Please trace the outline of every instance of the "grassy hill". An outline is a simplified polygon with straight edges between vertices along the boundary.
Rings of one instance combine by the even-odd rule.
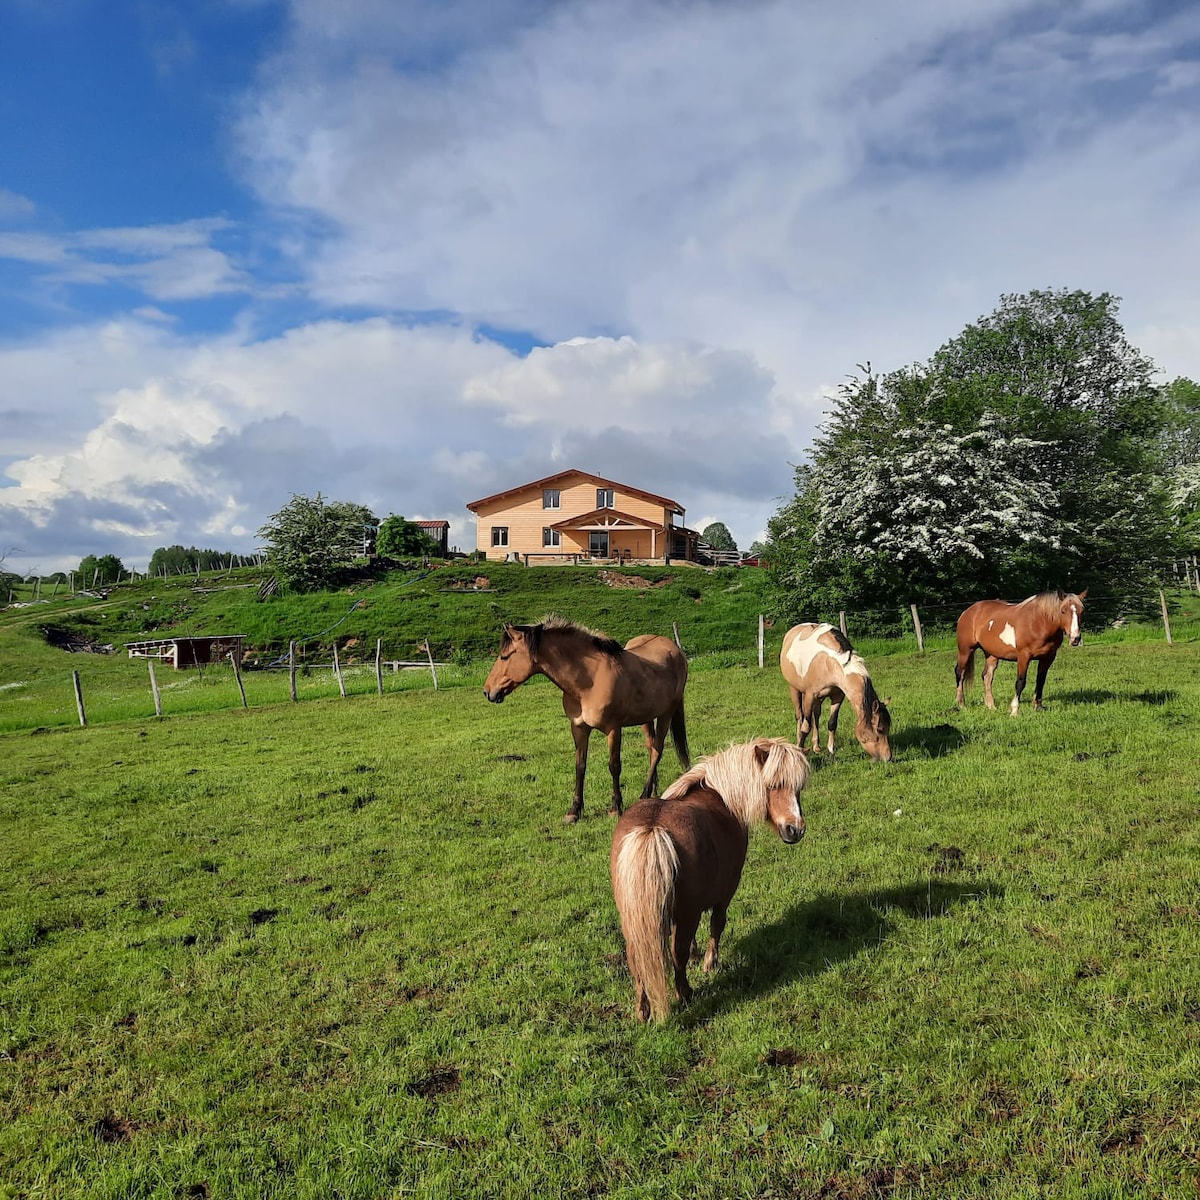
[[[29,591],[0,613],[0,732],[77,722],[71,672],[81,672],[90,721],[143,718],[151,705],[146,662],[124,654],[126,642],[179,635],[242,634],[246,639],[246,693],[251,706],[288,700],[287,675],[279,670],[294,640],[302,672],[298,687],[303,698],[338,694],[329,666],[336,644],[349,693],[375,691],[374,659],[377,641],[385,661],[424,661],[426,640],[439,665],[439,687],[476,686],[497,649],[502,623],[535,621],[553,611],[624,640],[641,633],[677,634],[696,671],[757,667],[758,615],[766,615],[765,663],[774,662],[785,627],[771,616],[767,571],[753,568],[633,567],[544,567],[456,562],[427,569],[418,566],[360,578],[337,590],[306,595],[263,594],[270,573],[260,568],[124,583],[99,596],[71,595],[62,589],[31,604]],[[202,671],[159,671],[166,715],[241,706],[230,667],[219,665]],[[868,660],[916,649],[915,635],[889,639],[860,637],[866,614],[849,613],[850,635]],[[1086,637],[1109,641],[1162,640],[1161,626],[1129,624],[1116,630],[1091,613],[1085,620]],[[957,607],[922,611],[928,650],[950,647]],[[1200,637],[1200,597],[1178,594],[1172,621],[1177,642]],[[429,672],[388,674],[385,691],[430,687]],[[69,653],[62,643],[114,648],[110,654]],[[811,617],[837,620],[838,613],[813,613]]]

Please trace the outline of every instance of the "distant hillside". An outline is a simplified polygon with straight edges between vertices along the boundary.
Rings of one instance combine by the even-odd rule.
[[[624,640],[640,633],[672,634],[674,624],[689,655],[755,644],[759,612],[764,612],[766,572],[755,568],[630,567],[546,566],[528,568],[515,564],[468,564],[458,561],[428,569],[395,570],[377,579],[366,577],[336,591],[299,595],[261,595],[268,572],[256,567],[196,576],[143,580],[110,589],[105,597],[56,596],[52,602],[4,611],[0,623],[13,630],[38,631],[52,644],[90,642],[122,648],[125,642],[166,636],[229,633],[246,635],[249,667],[286,653],[289,641],[304,642],[307,654],[318,653],[334,644],[360,656],[373,655],[377,638],[382,640],[386,657],[411,657],[427,638],[437,659],[484,659],[495,651],[503,622],[532,622],[552,611]]]

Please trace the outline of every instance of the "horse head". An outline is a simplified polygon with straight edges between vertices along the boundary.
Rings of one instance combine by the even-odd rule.
[[[498,656],[485,681],[484,693],[486,700],[499,704],[519,685],[529,679],[537,670],[530,636],[534,627],[506,624]]]
[[[773,825],[784,844],[796,844],[805,835],[805,822],[799,800],[799,793],[807,783],[809,772],[808,760],[801,749],[782,739],[768,739],[755,743],[754,754],[767,790],[766,820]]]
[[[1064,598],[1061,609],[1061,627],[1069,639],[1069,644],[1073,647],[1078,647],[1082,641],[1082,634],[1080,624],[1080,618],[1084,609],[1084,600],[1087,594],[1086,587],[1080,594],[1069,594]]]
[[[869,698],[864,697],[863,710],[856,724],[855,733],[858,740],[869,757],[875,761],[890,762],[892,757],[890,742],[891,717],[888,708],[879,697],[873,694]]]

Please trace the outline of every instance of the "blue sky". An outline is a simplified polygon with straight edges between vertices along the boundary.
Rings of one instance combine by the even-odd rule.
[[[572,465],[673,496],[695,526],[722,519],[748,545],[778,505],[838,382],[866,358],[883,369],[922,359],[1009,293],[1054,286],[1117,293],[1127,334],[1169,377],[1199,375],[1200,8],[1167,3],[867,0],[848,9],[807,0],[444,0],[199,0],[186,6],[149,0],[0,0],[0,553],[16,569],[50,571],[108,551],[142,567],[155,547],[175,542],[246,551],[263,521],[295,492],[360,501],[380,512],[451,520],[455,542],[474,545],[466,501]]]

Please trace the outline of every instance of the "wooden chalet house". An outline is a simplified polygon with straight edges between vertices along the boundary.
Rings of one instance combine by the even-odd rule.
[[[519,559],[528,565],[531,560],[667,562],[673,560],[695,561],[699,534],[675,520],[684,518],[685,510],[672,499],[573,468],[466,504],[477,519],[477,548],[492,560]]]

